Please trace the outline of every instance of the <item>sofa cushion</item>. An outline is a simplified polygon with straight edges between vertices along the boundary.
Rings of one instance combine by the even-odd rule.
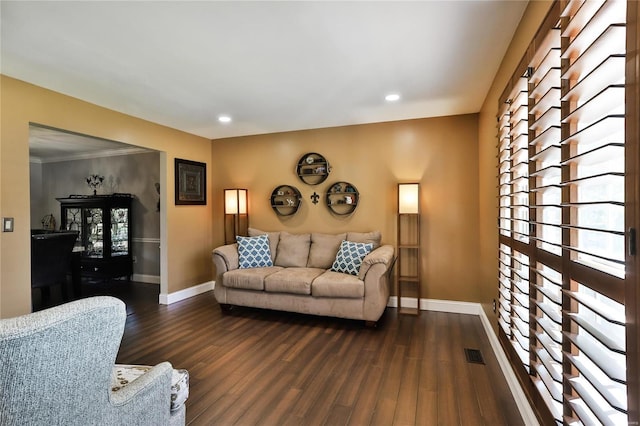
[[[365,243],[369,243],[373,244],[373,250],[379,247],[381,243],[381,235],[380,231],[373,231],[365,233],[355,232],[348,232],[346,240],[356,242]]]
[[[315,233],[311,233],[311,242],[307,267],[316,268],[329,269],[334,261],[339,248],[342,241],[346,239],[346,233],[339,234],[335,235],[331,234]]]
[[[318,276],[313,282],[311,292],[312,296],[317,297],[357,298],[364,298],[364,282],[353,275],[330,271],[325,271],[322,275]]]
[[[267,235],[269,242],[271,257],[272,261],[275,261],[276,254],[280,236],[280,232],[270,232],[264,231],[254,228],[248,228],[248,235],[251,237],[263,235]]]
[[[348,241],[342,241],[334,262],[331,267],[332,271],[355,275],[357,276],[364,257],[373,249],[373,244],[369,243],[360,243]]]
[[[264,285],[265,291],[270,292],[302,294],[308,295],[311,294],[311,285],[314,279],[324,273],[326,269],[312,268],[300,268],[290,267],[277,272],[266,277],[264,281]]]
[[[150,370],[153,367],[144,365],[127,365],[117,364],[114,365],[111,384],[111,390],[115,392],[137,379]],[[171,402],[170,411],[178,410],[185,402],[189,395],[189,375],[187,370],[181,369],[173,369],[171,383]]]
[[[246,237],[238,236],[236,237],[238,245],[239,265],[240,269],[250,268],[265,267],[273,266],[267,234],[254,237]]]
[[[256,290],[264,291],[264,278],[282,269],[281,267],[271,266],[273,267],[254,268],[230,270],[223,274],[223,284],[225,287],[241,289]]]
[[[306,267],[311,240],[310,234],[290,234],[284,231],[280,233],[280,240],[278,244],[276,258],[274,263],[276,266],[289,267]]]

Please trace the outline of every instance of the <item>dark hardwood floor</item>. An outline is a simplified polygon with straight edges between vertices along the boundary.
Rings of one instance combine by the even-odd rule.
[[[36,311],[59,305],[71,300],[75,300],[86,297],[102,295],[110,295],[119,298],[125,302],[127,306],[127,312],[131,313],[134,306],[139,310],[148,305],[156,306],[158,302],[159,292],[159,286],[154,284],[148,284],[139,282],[131,281],[125,278],[107,279],[108,280],[83,278],[81,282],[79,294],[75,294],[71,286],[70,279],[67,285],[64,293],[60,285],[53,286],[49,289],[48,296],[40,289],[32,289],[32,302],[33,310]],[[66,293],[66,298],[62,295]]]
[[[519,425],[523,423],[479,320],[476,316],[433,312],[423,312],[419,317],[398,316],[395,309],[389,309],[376,329],[365,328],[361,322],[244,308],[238,308],[230,315],[222,315],[212,291],[168,306],[157,305],[157,286],[133,283],[133,293],[119,295],[128,305],[127,324],[117,361],[121,363],[154,364],[168,359],[175,367],[188,369],[190,373],[190,396],[187,402],[187,425],[506,425]],[[486,364],[468,363],[464,348],[480,349]]]

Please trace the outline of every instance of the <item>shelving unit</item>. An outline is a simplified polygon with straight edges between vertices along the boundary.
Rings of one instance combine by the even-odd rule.
[[[317,185],[325,181],[331,171],[331,167],[325,157],[317,153],[307,153],[302,156],[298,162],[296,169],[296,173],[302,182],[311,185]]]
[[[359,193],[354,185],[348,182],[336,182],[330,186],[326,194],[326,205],[331,211],[333,213],[337,215],[348,215],[353,213],[357,207],[359,202]]]
[[[290,216],[296,214],[299,208],[302,200],[300,191],[296,187],[289,185],[280,185],[273,190],[270,199],[271,206],[275,213],[280,216]]]
[[[401,183],[398,188],[397,246],[396,280],[397,286],[398,314],[405,314],[420,315],[421,286],[421,268],[420,219],[419,184],[407,184],[403,186]],[[416,307],[410,307],[402,306],[402,299],[404,290],[412,290],[411,297],[415,296],[417,303]],[[416,196],[409,207],[402,199],[406,194],[406,188]]]

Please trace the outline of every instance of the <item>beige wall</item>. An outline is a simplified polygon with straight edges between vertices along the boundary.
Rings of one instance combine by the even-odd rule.
[[[497,196],[497,133],[496,120],[499,98],[520,61],[553,2],[538,0],[529,3],[495,78],[482,107],[479,117],[479,147],[478,152],[479,172],[479,219],[480,263],[479,286],[482,290],[481,300],[488,300],[497,297],[497,249],[498,245],[497,230],[498,201]]]
[[[166,169],[166,176],[161,178],[162,190],[169,202],[163,203],[166,226],[165,230],[167,265],[163,283],[164,291],[170,293],[213,279],[210,251],[214,245],[212,238],[212,211],[211,202],[206,206],[174,206],[174,157],[183,158],[208,163],[208,170],[212,169],[211,144],[209,140],[122,114],[7,77],[2,75],[0,82],[1,103],[0,108],[0,217],[15,217],[15,233],[0,233],[0,317],[8,317],[29,312],[31,308],[30,293],[30,245],[29,154],[28,150],[29,122],[40,124],[163,151],[166,155],[161,155],[161,170]],[[211,200],[211,173],[208,177],[208,200]]]
[[[403,121],[226,139],[213,140],[213,161],[216,165],[213,176],[214,216],[222,215],[222,192],[224,188],[248,188],[250,196],[250,226],[266,230],[286,230],[290,232],[318,231],[335,233],[348,230],[359,231],[381,230],[384,243],[395,244],[396,232],[396,186],[398,182],[421,181],[423,266],[422,298],[480,301],[480,295],[488,292],[478,289],[478,273],[477,114]],[[334,217],[322,203],[313,206],[309,197],[315,192],[321,195],[335,181],[346,181],[354,184],[360,194],[360,203],[353,215],[348,217]],[[300,181],[294,172],[298,161],[307,152],[317,152],[325,156],[332,166],[332,172],[325,182],[316,186],[309,186]],[[269,197],[273,189],[280,184],[292,184],[302,192],[303,204],[295,216],[282,218],[276,215],[270,207]],[[223,225],[217,222],[215,231],[223,234]]]

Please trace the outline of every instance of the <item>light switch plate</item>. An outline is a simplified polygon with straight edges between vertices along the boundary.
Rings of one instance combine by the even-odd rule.
[[[6,217],[4,218],[3,219],[3,229],[2,227],[3,232],[13,232],[14,230],[14,218],[12,217]]]

